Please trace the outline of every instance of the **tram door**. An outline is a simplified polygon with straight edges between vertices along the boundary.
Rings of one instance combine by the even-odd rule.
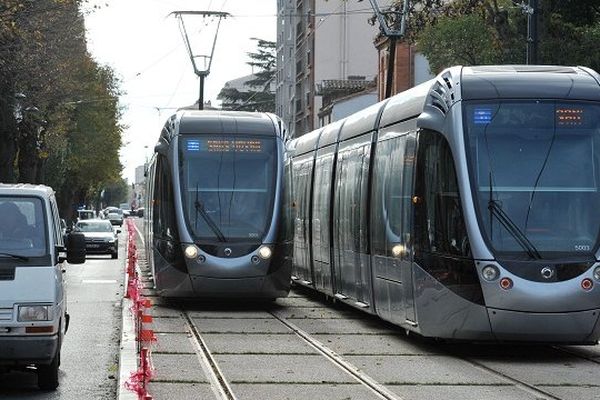
[[[378,314],[383,318],[398,324],[415,323],[412,259],[413,206],[412,201],[416,136],[414,124],[409,122],[388,127],[380,132],[375,156],[371,204],[371,247],[376,307]]]
[[[331,146],[318,150],[315,163],[312,212],[312,232],[314,285],[316,289],[324,292],[333,295],[332,275],[330,251],[330,236],[331,202],[332,177],[333,163],[335,152],[335,144]]]
[[[333,227],[334,245],[334,260],[336,292],[341,295],[351,298],[366,307],[372,303],[371,296],[371,281],[370,260],[367,251],[367,216],[368,182],[371,139],[372,135],[365,135],[341,143],[337,161],[336,171]]]
[[[309,153],[293,160],[292,167],[294,169],[293,196],[296,209],[294,223],[294,239],[292,273],[299,279],[306,282],[312,282],[310,263],[310,215],[311,182],[313,167],[313,153]]]

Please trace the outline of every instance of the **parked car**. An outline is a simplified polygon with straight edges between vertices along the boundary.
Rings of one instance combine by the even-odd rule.
[[[94,219],[92,220],[80,221],[75,226],[74,231],[83,233],[85,237],[85,242],[86,252],[89,254],[110,254],[113,259],[118,259],[118,238],[117,234],[120,233],[120,230],[114,231],[111,221],[99,219]]]
[[[95,211],[93,210],[86,209],[84,210],[77,210],[77,221],[83,220],[92,219],[96,218]]]
[[[101,212],[103,218],[106,218],[109,212],[114,211],[116,211],[121,210],[117,207],[113,206],[109,206],[109,207],[104,208]]]
[[[74,232],[63,236],[60,218],[54,192],[48,186],[23,184],[0,184],[0,372],[14,369],[26,371],[37,371],[38,385],[42,390],[53,390],[58,387],[61,346],[69,326],[69,318],[63,281],[62,265],[65,260],[70,264],[79,264],[85,262],[85,240],[83,235]]]
[[[109,210],[106,216],[106,219],[109,220],[112,225],[117,225],[120,227],[122,226],[124,217],[123,215],[123,211],[119,209],[112,209],[110,210]]]

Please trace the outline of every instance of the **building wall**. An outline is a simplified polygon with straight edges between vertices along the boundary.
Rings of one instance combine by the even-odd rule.
[[[135,184],[144,184],[146,179],[144,175],[146,166],[144,165],[142,165],[135,168]]]
[[[428,60],[421,54],[417,52],[414,45],[401,41],[397,41],[394,60],[391,95],[399,93],[434,77],[430,72]],[[376,43],[379,54],[378,58],[379,60],[378,89],[380,101],[386,98],[387,74],[389,63],[389,39],[380,37]]]
[[[346,99],[342,99],[334,103],[332,111],[331,120],[333,122],[344,118],[357,112],[378,102],[378,96],[376,92],[370,92],[368,93],[362,93],[359,95],[350,97]]]
[[[378,32],[378,27],[369,25],[368,20],[373,14],[369,4],[365,2],[327,0],[278,0],[277,73],[277,86],[276,107],[277,113],[287,123],[292,137],[297,137],[314,129],[319,125],[318,112],[322,105],[322,97],[316,94],[316,85],[325,80],[339,79],[344,80],[351,76],[363,76],[370,80],[377,76],[378,54],[373,42]],[[386,8],[392,0],[379,0],[380,8]]]
[[[378,54],[373,42],[379,31],[378,26],[369,24],[368,21],[374,14],[368,2],[342,1],[331,1],[317,0],[316,4],[315,33],[315,81],[317,85],[324,80],[338,79],[345,80],[352,76],[362,76],[371,81],[377,76],[378,60]],[[318,112],[322,105],[322,98],[318,94],[315,98],[315,108]],[[379,0],[380,8],[386,8],[392,2],[388,0]],[[314,117],[317,121],[317,113],[315,112]]]
[[[277,64],[276,87],[276,113],[287,123],[289,132],[293,131],[294,102],[295,72],[295,27],[294,25],[296,9],[296,0],[278,0],[277,7],[278,12],[277,25]]]

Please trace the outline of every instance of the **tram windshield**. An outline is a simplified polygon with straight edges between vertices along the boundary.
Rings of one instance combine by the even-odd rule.
[[[180,173],[184,208],[188,226],[193,237],[197,240],[228,242],[251,242],[260,241],[267,231],[272,214],[277,154],[275,138],[259,138],[244,136],[200,136],[180,138]]]
[[[597,248],[600,225],[600,104],[584,102],[536,101],[504,101],[490,102],[465,102],[464,117],[471,180],[481,228],[495,252],[505,257],[556,258],[574,254],[590,257]]]

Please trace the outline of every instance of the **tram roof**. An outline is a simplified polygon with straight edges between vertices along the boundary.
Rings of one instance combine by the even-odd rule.
[[[268,114],[264,113],[233,111],[209,110],[187,110],[180,113],[178,134],[240,134],[274,136],[278,133],[273,120]]]
[[[532,65],[501,65],[499,66],[485,66],[463,67],[461,75],[462,93],[462,100],[506,98],[527,98],[585,100],[600,101],[600,76],[592,70],[583,67]]]
[[[376,129],[379,121],[378,121],[381,111],[387,102],[387,100],[384,100],[366,108],[359,113],[352,114],[346,118],[346,121],[343,125],[339,139],[341,141],[349,139],[374,130]]]
[[[308,152],[313,151],[317,148],[317,143],[318,145],[320,135],[323,130],[321,127],[320,129],[314,130],[296,139],[294,149],[294,153],[297,155],[303,154]]]
[[[319,149],[329,145],[336,143],[338,140],[340,131],[346,120],[347,119],[343,119],[331,123],[324,127],[319,142]]]

